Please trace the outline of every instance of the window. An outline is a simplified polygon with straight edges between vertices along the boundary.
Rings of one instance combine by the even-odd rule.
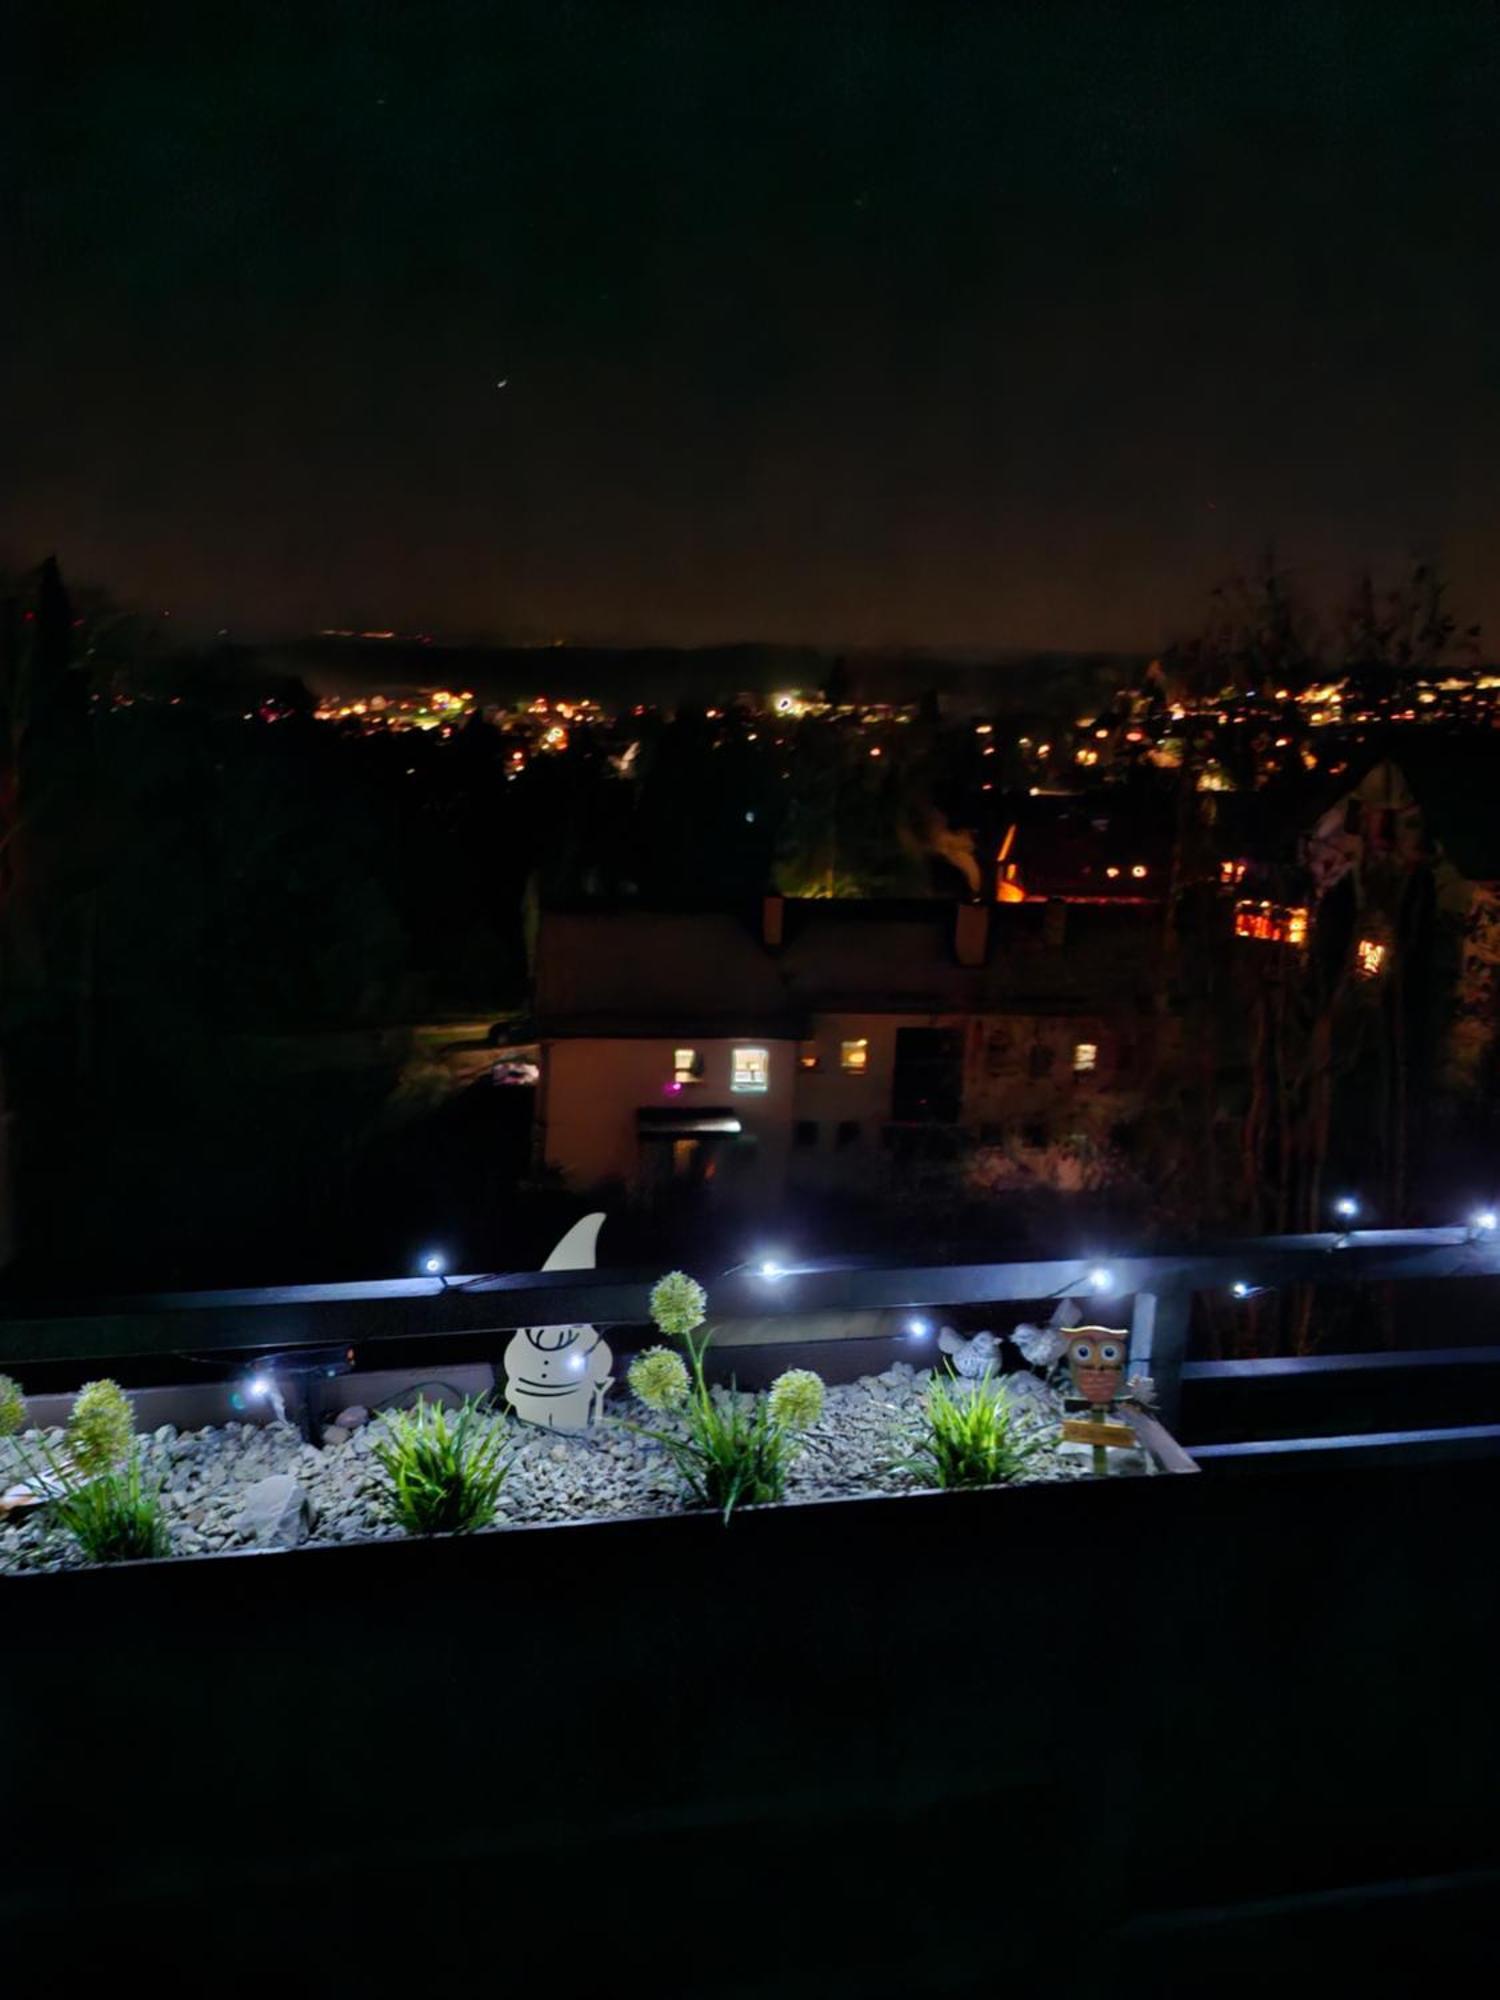
[[[763,1047],[735,1047],[732,1052],[731,1087],[733,1091],[743,1093],[763,1093],[769,1089],[769,1053]]]
[[[838,1122],[836,1142],[838,1148],[843,1149],[858,1143],[860,1136],[860,1121],[846,1120]]]
[[[1374,980],[1384,972],[1388,949],[1384,942],[1370,938],[1359,938],[1356,948],[1356,972],[1360,978]]]
[[[1049,1076],[1054,1060],[1054,1051],[1046,1043],[1037,1042],[1032,1044],[1028,1051],[1028,1074],[1035,1081]]]
[[[841,1041],[841,1067],[844,1072],[854,1074],[862,1074],[868,1069],[869,1045],[868,1038],[855,1038]]]
[[[1240,900],[1234,907],[1234,930],[1235,936],[1301,948],[1308,942],[1309,912],[1306,906],[1279,906],[1267,901]]]
[[[819,1123],[814,1120],[799,1120],[794,1123],[793,1134],[793,1146],[800,1149],[809,1149],[817,1146],[819,1135]]]
[[[813,1072],[820,1070],[820,1057],[816,1041],[804,1041],[799,1046],[798,1064],[800,1071]]]
[[[679,1085],[703,1081],[704,1073],[704,1060],[701,1052],[691,1048],[680,1047],[674,1050],[674,1080]]]
[[[1080,1042],[1074,1045],[1073,1056],[1073,1068],[1075,1075],[1082,1075],[1096,1070],[1098,1059],[1098,1045],[1092,1042]]]

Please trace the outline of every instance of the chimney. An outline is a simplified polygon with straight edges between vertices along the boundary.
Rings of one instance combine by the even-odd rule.
[[[779,949],[783,942],[784,898],[779,892],[769,892],[764,895],[762,905],[762,942],[769,951]]]
[[[989,926],[989,906],[982,902],[964,902],[956,906],[954,937],[954,950],[958,965],[966,967],[981,967],[985,964]]]

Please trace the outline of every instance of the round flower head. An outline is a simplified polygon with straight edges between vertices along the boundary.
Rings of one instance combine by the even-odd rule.
[[[16,1435],[25,1428],[27,1415],[25,1400],[19,1385],[10,1377],[0,1373],[0,1436]]]
[[[768,1398],[771,1413],[776,1422],[789,1430],[803,1430],[816,1423],[823,1411],[826,1386],[815,1372],[803,1369],[793,1369],[783,1373],[771,1385]]]
[[[688,1371],[681,1358],[671,1350],[659,1346],[645,1350],[634,1359],[628,1370],[629,1385],[639,1400],[653,1411],[666,1412],[678,1407],[686,1400],[689,1388]]]
[[[653,1288],[650,1297],[650,1314],[660,1332],[670,1338],[682,1338],[692,1333],[704,1320],[707,1302],[703,1287],[682,1271],[673,1271],[661,1278]]]
[[[118,1384],[107,1378],[84,1384],[75,1400],[67,1426],[66,1447],[77,1469],[86,1473],[102,1472],[115,1465],[129,1453],[135,1436],[133,1412],[128,1398]]]

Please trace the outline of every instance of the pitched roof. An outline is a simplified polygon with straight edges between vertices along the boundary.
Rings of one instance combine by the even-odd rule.
[[[1140,907],[1069,907],[1062,944],[1049,943],[1045,905],[985,905],[989,925],[983,964],[962,966],[953,950],[957,904],[934,899],[922,902],[787,901],[781,948],[769,949],[749,922],[723,912],[579,911],[544,913],[538,946],[535,1009],[543,1036],[757,1033],[795,1039],[817,1012],[929,1014],[1017,1011],[1064,1012],[1111,1009],[1147,991],[1161,926],[1158,912]]]

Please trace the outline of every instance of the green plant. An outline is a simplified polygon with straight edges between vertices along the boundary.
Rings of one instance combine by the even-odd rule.
[[[372,1452],[388,1483],[383,1503],[389,1518],[411,1535],[469,1532],[490,1525],[509,1466],[506,1430],[502,1424],[484,1428],[480,1404],[466,1399],[456,1414],[420,1398],[413,1409],[390,1414],[386,1421],[386,1434],[375,1441]]]
[[[688,1370],[680,1356],[670,1349],[658,1346],[642,1351],[630,1364],[627,1377],[631,1390],[645,1406],[659,1413],[680,1407],[687,1399],[691,1386]]]
[[[662,1277],[652,1289],[649,1305],[651,1316],[660,1331],[668,1337],[687,1340],[702,1323],[706,1315],[707,1300],[703,1287],[682,1271],[673,1271]]]
[[[133,1449],[135,1434],[133,1411],[128,1398],[118,1384],[107,1378],[84,1384],[75,1399],[66,1430],[66,1451],[77,1471],[86,1475],[104,1472],[120,1464]]]
[[[664,1335],[681,1340],[688,1357],[687,1367],[668,1349],[648,1349],[629,1373],[637,1394],[636,1368],[649,1359],[659,1382],[648,1376],[648,1388],[670,1381],[673,1401],[652,1403],[650,1395],[641,1395],[648,1406],[677,1415],[678,1429],[643,1432],[666,1451],[682,1481],[687,1503],[719,1509],[727,1522],[736,1506],[778,1501],[784,1498],[788,1469],[798,1447],[795,1432],[815,1420],[822,1408],[823,1384],[811,1371],[789,1370],[765,1397],[740,1396],[732,1383],[727,1393],[716,1399],[705,1380],[704,1363],[712,1334],[696,1332],[705,1319],[707,1301],[702,1286],[682,1272],[671,1272],[656,1283],[650,1297],[651,1316]],[[664,1363],[678,1364],[670,1374]]]
[[[797,1448],[795,1437],[772,1413],[768,1398],[741,1396],[732,1389],[717,1401],[703,1382],[700,1368],[681,1416],[681,1432],[649,1432],[667,1453],[682,1480],[690,1504],[718,1509],[728,1522],[735,1507],[779,1501],[784,1497],[788,1468]]]
[[[950,1370],[947,1376],[934,1376],[924,1402],[924,1430],[913,1456],[900,1462],[914,1469],[929,1484],[945,1488],[998,1484],[1017,1479],[1042,1441],[1038,1433],[1017,1426],[1007,1391],[987,1373],[974,1386],[956,1387],[958,1379]]]
[[[17,1435],[27,1426],[27,1408],[23,1393],[18,1383],[8,1376],[0,1374],[0,1437]]]
[[[49,1502],[51,1519],[75,1538],[86,1558],[93,1563],[106,1563],[162,1557],[170,1552],[169,1531],[162,1504],[162,1483],[145,1481],[138,1451],[131,1447],[124,1465],[117,1464],[84,1479],[63,1473],[53,1464],[54,1476],[62,1478],[62,1490]]]
[[[791,1431],[805,1430],[817,1422],[823,1412],[825,1396],[825,1384],[813,1370],[793,1369],[784,1372],[771,1385],[767,1399],[771,1414],[782,1427]]]

